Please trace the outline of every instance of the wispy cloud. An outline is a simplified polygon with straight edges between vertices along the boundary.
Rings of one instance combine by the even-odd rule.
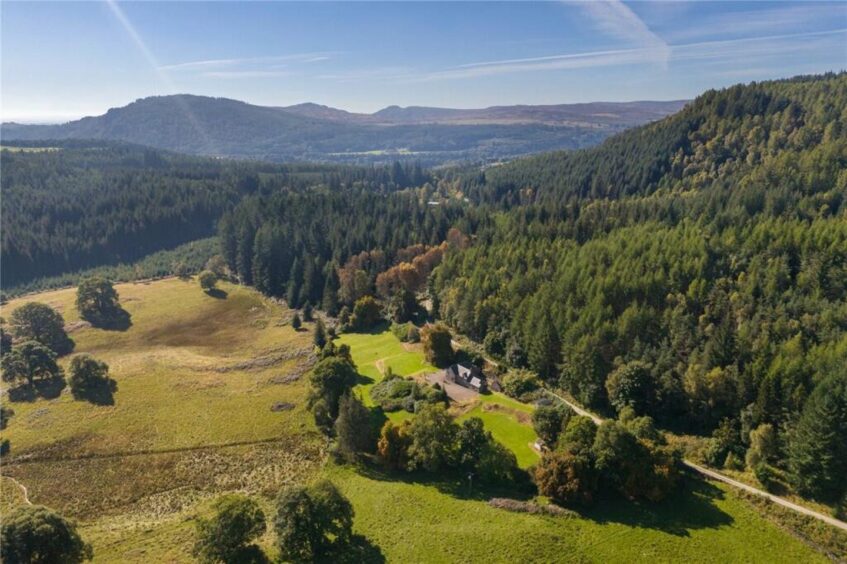
[[[580,2],[576,4],[580,9],[591,21],[598,31],[615,38],[630,43],[636,48],[646,53],[657,62],[666,63],[670,55],[670,49],[667,43],[653,31],[649,27],[636,13],[620,0],[599,0],[597,1]]]
[[[847,24],[847,11],[843,3],[829,2],[822,4],[806,2],[801,5],[783,5],[770,9],[757,9],[753,11],[735,11],[705,14],[697,19],[696,25],[686,27],[676,26],[665,34],[669,41],[677,43],[719,36],[723,38],[755,35],[784,33],[792,30],[807,29],[811,25],[822,27],[842,25]]]
[[[197,60],[160,66],[159,70],[172,71],[202,71],[208,69],[216,69],[232,67],[263,67],[269,65],[278,66],[279,63],[304,64],[319,62],[328,60],[337,53],[325,52],[315,52],[311,53],[302,53],[274,56]]]
[[[265,71],[261,70],[236,70],[232,71],[207,71],[200,74],[201,76],[210,78],[233,79],[260,78],[272,78],[292,75],[291,73],[286,71],[270,70]]]
[[[478,62],[410,77],[399,76],[395,78],[418,82],[471,78],[522,72],[560,70],[634,64],[648,64],[655,61],[656,53],[654,47],[638,48],[563,54],[529,58]],[[713,59],[735,60],[741,57],[772,57],[776,55],[821,47],[813,39],[827,40],[833,37],[847,33],[846,28],[833,30],[691,43],[667,46],[667,58],[671,62]]]

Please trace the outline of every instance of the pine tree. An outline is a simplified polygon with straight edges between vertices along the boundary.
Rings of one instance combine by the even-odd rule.
[[[358,398],[348,393],[340,398],[338,416],[335,422],[334,427],[337,440],[337,453],[348,462],[353,462],[357,460],[360,453],[370,452],[374,450],[376,438],[371,427],[371,417],[369,411]]]
[[[529,346],[528,356],[531,368],[544,380],[553,381],[557,375],[557,363],[560,357],[561,345],[556,327],[549,313],[542,316],[536,325],[534,334]]]
[[[271,272],[273,259],[271,245],[271,234],[269,225],[263,225],[256,233],[254,244],[254,253],[252,263],[252,273],[253,283],[256,289],[265,294],[272,294],[272,276]]]
[[[327,337],[325,327],[323,322],[319,317],[315,324],[314,332],[313,341],[315,345],[319,349],[323,349],[327,342]]]
[[[836,501],[847,493],[847,439],[847,373],[834,374],[821,382],[815,389],[805,405],[802,415],[793,434],[789,447],[789,462],[791,482],[800,494],[807,495],[826,501]]]

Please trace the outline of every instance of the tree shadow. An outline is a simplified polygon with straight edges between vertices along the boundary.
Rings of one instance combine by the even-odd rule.
[[[271,561],[265,554],[260,547],[254,544],[250,544],[237,551],[232,557],[231,563],[236,564],[269,564]]]
[[[228,297],[228,293],[224,290],[217,288],[212,288],[205,291],[205,293],[211,297],[218,299],[225,299]]]
[[[315,560],[315,562],[339,564],[356,564],[360,563],[379,564],[386,562],[386,559],[379,546],[374,544],[364,536],[356,534],[352,536],[349,542],[338,546],[329,554]]]
[[[351,331],[349,332],[355,334],[372,335],[376,335],[380,334],[384,332],[390,328],[390,323],[387,321],[381,321],[376,324],[370,328],[365,330],[357,330]]]
[[[93,404],[103,406],[110,406],[115,404],[114,398],[114,394],[117,390],[117,383],[114,379],[108,378],[101,384],[81,392],[73,394],[75,399],[87,401]]]
[[[469,481],[467,477],[461,473],[452,471],[438,472],[414,471],[392,471],[386,470],[373,463],[361,463],[356,468],[357,472],[363,476],[376,481],[393,482],[399,482],[414,485],[433,487],[442,493],[458,499],[467,500],[486,501],[494,497],[507,497],[524,501],[532,499],[535,494],[535,489],[526,471],[520,470],[514,482],[506,484],[494,484]]]
[[[690,536],[690,530],[725,527],[733,523],[734,519],[715,505],[715,500],[724,499],[724,492],[711,483],[691,477],[685,477],[677,490],[667,499],[659,503],[629,501],[620,497],[600,500],[592,507],[575,510],[583,517],[601,523],[611,522],[624,524],[633,527],[655,529],[675,536],[684,537]]]
[[[65,334],[60,338],[58,339],[56,343],[49,345],[59,357],[69,354],[74,350],[75,346],[75,341]]]
[[[114,310],[99,316],[95,319],[86,318],[94,327],[105,330],[112,331],[127,331],[132,325],[131,314],[118,305]]]
[[[356,385],[367,385],[375,383],[375,379],[369,376],[364,375],[359,373],[357,374]]]
[[[17,386],[8,391],[9,402],[33,402],[39,397],[50,400],[59,397],[66,386],[65,380],[59,375],[54,377],[35,380],[32,386],[26,383]]]

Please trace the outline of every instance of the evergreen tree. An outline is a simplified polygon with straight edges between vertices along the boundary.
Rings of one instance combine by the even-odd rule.
[[[358,398],[348,392],[339,399],[339,407],[338,416],[335,422],[334,427],[336,438],[336,453],[348,462],[356,462],[362,453],[368,453],[374,450],[376,439],[371,424],[371,416],[369,411]]]
[[[808,400],[789,444],[789,456],[790,480],[799,493],[827,501],[835,501],[841,499],[847,492],[847,440],[847,374],[840,372],[832,375],[825,379],[817,386]]]

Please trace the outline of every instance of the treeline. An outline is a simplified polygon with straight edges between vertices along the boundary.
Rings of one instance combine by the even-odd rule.
[[[44,141],[39,144],[51,150],[1,151],[0,160],[3,202],[2,217],[2,283],[5,289],[42,278],[99,266],[132,262],[146,255],[214,234],[217,220],[245,196],[321,187],[341,191],[370,191],[385,193],[427,183],[431,176],[416,164],[363,168],[344,166],[302,165],[276,165],[184,156],[126,144],[76,141]]]

